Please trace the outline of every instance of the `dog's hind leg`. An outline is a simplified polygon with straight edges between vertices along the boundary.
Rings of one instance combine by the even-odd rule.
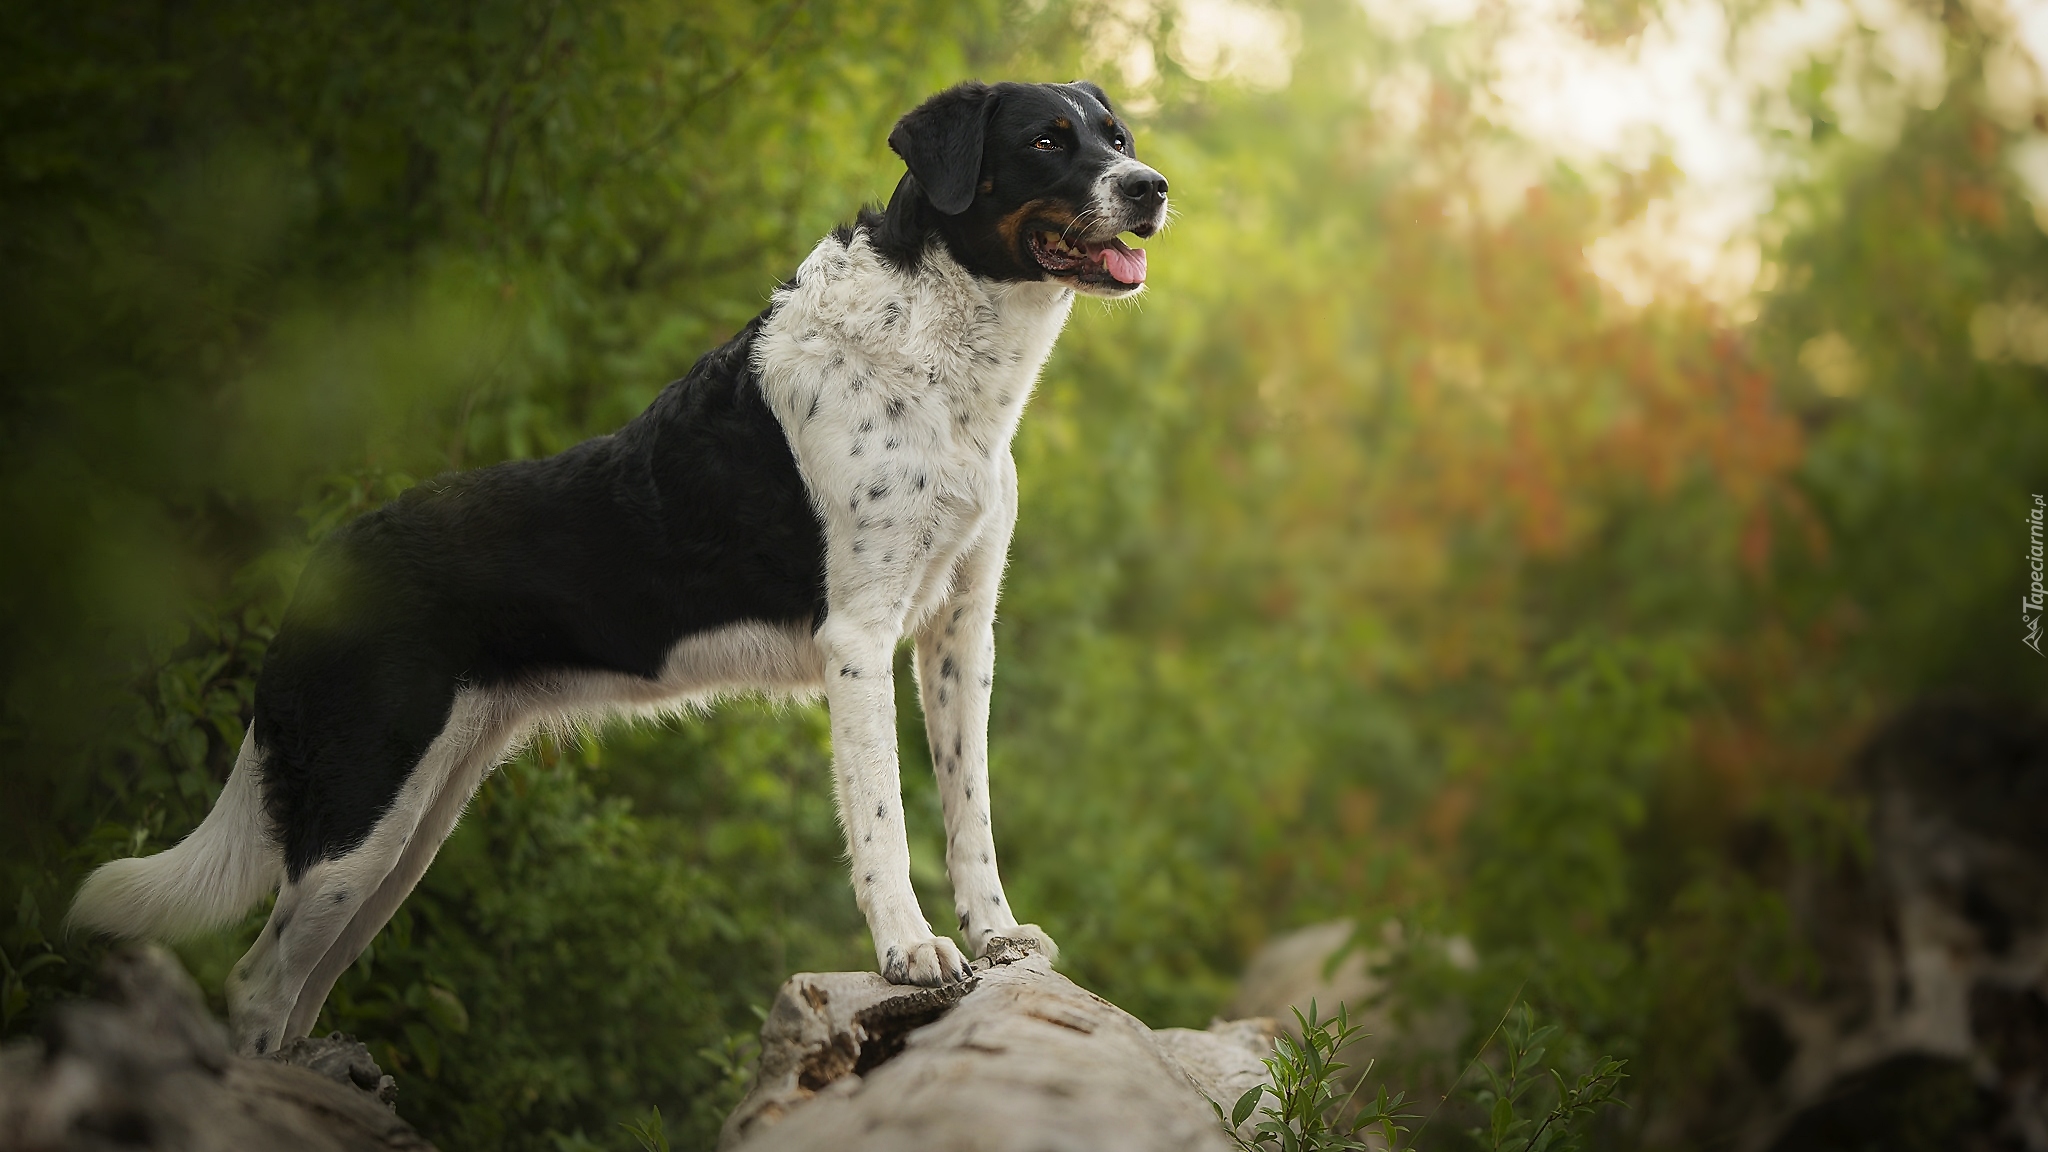
[[[228,981],[229,1017],[238,1050],[247,1055],[262,1055],[275,1050],[293,1038],[286,1026],[306,977],[351,920],[356,909],[397,861],[402,846],[396,828],[402,818],[387,815],[364,844],[342,855],[318,861],[281,886],[275,906],[255,945],[233,969]]]
[[[262,1055],[308,1032],[332,984],[380,929],[429,863],[480,780],[513,735],[483,694],[459,694],[445,725],[362,843],[333,857],[319,859],[283,885],[270,918],[254,946],[232,972],[229,982],[230,1019],[239,1051]]]
[[[306,975],[285,1025],[285,1036],[308,1035],[333,985],[369,944],[417,884],[484,779],[519,736],[522,726],[503,717],[485,716],[471,729],[472,737],[465,746],[449,743],[444,765],[435,764],[441,785],[427,803],[392,867],[355,907],[353,916]]]

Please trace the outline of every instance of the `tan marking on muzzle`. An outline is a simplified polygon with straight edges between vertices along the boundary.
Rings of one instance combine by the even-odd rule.
[[[1015,247],[1018,242],[1020,232],[1026,220],[1036,216],[1056,224],[1062,230],[1072,226],[1077,212],[1069,205],[1050,199],[1037,199],[1026,203],[998,220],[997,231],[1008,245]]]

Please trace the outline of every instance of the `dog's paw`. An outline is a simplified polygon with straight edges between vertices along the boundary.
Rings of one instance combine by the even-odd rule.
[[[885,950],[882,959],[882,976],[892,984],[934,987],[965,981],[972,975],[968,963],[958,947],[950,939],[931,937],[911,944],[891,946]]]
[[[1036,953],[1044,956],[1048,962],[1057,962],[1059,950],[1057,945],[1044,930],[1034,924],[1017,924],[994,930],[984,938],[977,952],[977,959],[989,956],[1004,949],[1004,943],[1008,942],[1013,950]]]

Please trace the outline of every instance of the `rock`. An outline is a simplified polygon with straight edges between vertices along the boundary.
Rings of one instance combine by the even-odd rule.
[[[1343,1002],[1355,1020],[1384,993],[1384,982],[1371,972],[1371,964],[1385,960],[1386,948],[1350,947],[1357,927],[1349,918],[1311,925],[1272,938],[1255,953],[1226,1012],[1233,1017],[1271,1016],[1293,1030],[1293,1011],[1307,1013],[1312,1000],[1323,1017],[1331,1016]],[[1343,955],[1332,968],[1330,961],[1342,951]]]
[[[1232,1015],[1272,1017],[1286,1033],[1299,1036],[1295,1012],[1307,1016],[1312,1006],[1323,1021],[1334,1017],[1342,1005],[1349,1023],[1361,1029],[1361,1036],[1339,1054],[1348,1067],[1337,1079],[1346,1092],[1363,1076],[1367,1081],[1361,1093],[1368,1098],[1382,1085],[1390,1092],[1407,1092],[1412,1099],[1433,1098],[1449,1091],[1460,1070],[1458,1047],[1471,1022],[1462,1005],[1452,1002],[1418,1005],[1401,1001],[1380,972],[1420,946],[1440,952],[1443,962],[1467,971],[1478,963],[1470,942],[1462,937],[1411,939],[1396,920],[1386,920],[1377,932],[1359,941],[1354,921],[1345,918],[1308,926],[1270,939],[1253,957],[1226,1011]]]
[[[1134,1152],[1224,1152],[1230,1147],[1203,1094],[1228,1105],[1265,1073],[1258,1060],[1271,1051],[1270,1021],[1243,1021],[1202,1031],[1178,1029],[1155,1033],[1123,1010],[1069,982],[1026,942],[997,941],[967,986],[944,990],[895,987],[868,973],[799,974],[785,983],[762,1031],[763,1048],[753,1089],[726,1122],[720,1148],[758,1152],[811,1149],[1018,1152],[1112,1148]]]
[[[40,1040],[12,1044],[0,1053],[0,1152],[85,1152],[117,1148],[193,1152],[235,1152],[273,1148],[307,1152],[432,1152],[432,1146],[391,1111],[392,1084],[361,1045],[345,1037],[298,1041],[282,1058],[252,1060],[232,1055],[224,1029],[206,1013],[196,987],[169,954],[158,947],[120,951],[108,958],[100,1000],[60,1008]]]

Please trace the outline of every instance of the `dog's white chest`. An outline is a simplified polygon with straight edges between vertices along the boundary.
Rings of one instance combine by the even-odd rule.
[[[1034,382],[1071,306],[1072,292],[1052,284],[993,284],[972,276],[938,249],[908,273],[886,263],[858,233],[849,246],[828,238],[803,263],[794,282],[777,293],[776,306],[757,339],[754,356],[767,400],[781,422],[826,529],[828,579],[837,591],[851,592],[877,614],[903,620],[924,611],[943,595],[950,566],[994,514],[1015,516],[1008,446]]]

